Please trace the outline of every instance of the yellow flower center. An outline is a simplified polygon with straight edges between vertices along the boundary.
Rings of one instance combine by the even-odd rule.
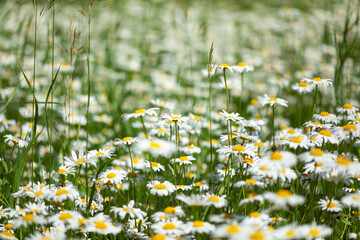
[[[295,134],[296,133],[294,129],[290,129],[286,132],[290,134]]]
[[[229,225],[227,229],[227,233],[232,234],[239,233],[240,232],[240,228],[237,226],[233,225]]]
[[[239,62],[238,65],[239,66],[243,66],[241,67],[248,66],[247,64],[243,62]]]
[[[158,167],[159,166],[157,162],[151,162],[151,166],[154,167]]]
[[[313,80],[319,82],[323,80],[320,78],[313,78]]]
[[[334,202],[330,202],[325,205],[329,208],[333,208],[337,206],[336,205]]]
[[[286,198],[287,197],[293,196],[292,195],[292,194],[289,190],[285,189],[281,189],[283,190],[279,190],[277,193],[277,196]]]
[[[14,225],[11,223],[9,223],[5,225],[5,229],[10,230],[12,229]]]
[[[195,186],[199,187],[204,185],[200,182],[196,182],[195,185]]]
[[[68,213],[61,213],[59,217],[60,220],[64,221],[68,219],[71,219],[72,218],[72,214]]]
[[[184,188],[186,186],[184,185],[178,185],[179,188]]]
[[[38,191],[34,193],[35,195],[39,197],[39,196],[43,195],[43,192],[42,191]]]
[[[138,109],[133,113],[138,114],[146,113],[145,112],[145,110],[143,109]]]
[[[124,142],[127,141],[131,141],[133,139],[130,137],[125,137],[121,140]]]
[[[103,220],[99,221],[96,221],[95,223],[95,227],[98,229],[107,229],[107,226]]]
[[[319,114],[322,116],[329,116],[329,113],[325,111],[324,111]]]
[[[195,174],[190,172],[191,173],[189,173],[186,175],[190,178],[192,178],[196,175]]]
[[[166,132],[166,130],[162,128],[159,128],[158,131],[159,133]]]
[[[271,102],[269,101],[273,101],[277,102],[279,100],[276,98],[271,98],[267,101]]]
[[[173,115],[172,120],[180,120],[180,117],[178,116],[174,116]]]
[[[193,227],[203,227],[204,226],[204,222],[199,220],[196,220],[195,222],[194,220]]]
[[[230,65],[225,63],[219,65],[222,67],[230,67]]]
[[[317,156],[323,156],[323,154],[324,154],[322,150],[318,149],[312,149],[314,150],[310,151],[310,155]]]
[[[82,158],[77,159],[75,162],[78,163],[83,163],[84,161],[84,159]]]
[[[279,152],[273,152],[270,157],[271,160],[281,160],[283,157],[281,153]]]
[[[111,179],[116,177],[116,173],[110,172],[112,173],[107,174],[107,178],[110,178]]]
[[[323,166],[323,163],[321,162],[316,162],[315,165],[315,167],[319,167]]]
[[[331,132],[325,129],[320,131],[319,130],[319,134],[323,135],[324,136],[331,137],[332,136]]]
[[[209,197],[208,201],[213,202],[220,202],[220,200],[217,196],[213,195],[214,196]]]
[[[59,169],[57,172],[57,173],[62,174],[66,173],[68,171],[65,169]]]
[[[351,160],[350,160],[347,158],[340,155],[339,155],[337,159],[337,163],[340,165],[342,165],[347,166],[351,164]]]
[[[176,229],[176,226],[172,223],[166,223],[163,227],[164,230],[169,230]]]
[[[321,232],[317,229],[311,229],[309,232],[309,234],[313,236],[314,237],[318,236],[320,233]]]
[[[256,180],[252,179],[246,179],[245,182],[247,184],[256,184]]]
[[[10,237],[14,237],[12,233],[8,231],[2,231],[1,234],[3,234],[5,236]]]
[[[158,184],[157,184],[153,187],[158,190],[162,190],[167,189],[166,185],[160,183]]]
[[[235,151],[240,152],[244,152],[245,150],[245,148],[244,147],[240,145],[237,145],[233,147],[232,150]]]
[[[22,219],[24,221],[34,221],[35,217],[32,213],[26,213],[25,217],[24,215]]]
[[[258,231],[254,232],[254,233],[250,235],[250,239],[256,240],[260,240],[264,239],[264,235],[261,231]]]
[[[159,143],[155,141],[151,141],[150,143],[150,147],[153,148],[155,148],[160,149],[161,147]]]
[[[352,109],[353,108],[351,104],[344,104],[343,107],[345,109]]]
[[[169,214],[176,214],[176,209],[173,207],[169,207],[171,206],[167,207],[164,209],[164,213]]]
[[[354,124],[350,123],[348,124],[347,124],[343,126],[342,127],[344,131],[349,131],[353,130],[356,131],[357,129],[357,128]]]
[[[182,156],[178,159],[181,161],[186,161],[190,159],[186,156]]]
[[[302,141],[300,137],[294,137],[290,139],[290,142],[297,143],[302,143]]]
[[[306,87],[309,85],[305,82],[300,82],[298,85],[301,87]]]
[[[139,159],[137,158],[133,158],[132,161],[133,163],[138,164],[139,163]]]
[[[56,196],[59,196],[64,194],[68,194],[70,192],[68,190],[64,189],[59,189],[58,191],[57,189]]]
[[[133,211],[133,209],[129,207],[125,207],[127,208],[123,208],[123,211],[127,212],[129,210]]]
[[[245,157],[244,162],[251,164],[255,163],[253,162],[255,161],[251,158],[246,158]]]
[[[104,155],[104,153],[103,152],[99,152],[94,155],[97,156]]]
[[[249,216],[255,218],[256,218],[260,217],[260,213],[256,211],[251,213],[250,212]]]
[[[257,99],[253,99],[250,101],[250,105],[254,105],[258,103],[259,101]]]
[[[286,236],[289,236],[290,237],[295,235],[295,231],[294,230],[290,230],[286,232]]]
[[[152,240],[166,240],[166,236],[164,235],[158,234],[156,234],[152,236]]]

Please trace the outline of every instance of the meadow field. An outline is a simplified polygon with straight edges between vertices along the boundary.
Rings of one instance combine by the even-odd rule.
[[[0,3],[0,239],[50,240],[75,239],[99,239],[206,240],[360,239],[360,97],[360,27],[359,0],[113,0],[10,0]]]

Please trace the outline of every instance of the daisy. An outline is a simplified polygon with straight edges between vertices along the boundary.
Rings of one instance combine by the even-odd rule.
[[[153,116],[157,116],[157,112],[156,111],[160,109],[158,108],[152,108],[148,109],[138,109],[134,111],[134,113],[127,114],[123,114],[122,117],[125,120],[123,121],[127,121],[131,118],[133,118],[144,117],[146,115]]]
[[[317,77],[312,79],[307,78],[303,78],[302,81],[304,81],[309,84],[311,84],[317,86],[323,86],[325,87],[332,86],[332,80],[330,79],[322,79]]]
[[[5,138],[5,142],[9,147],[13,147],[18,146],[19,148],[23,148],[28,146],[28,143],[26,141],[12,135],[9,134],[4,136]]]
[[[125,171],[121,170],[117,170],[113,169],[112,170],[108,170],[104,172],[100,173],[99,178],[101,181],[102,182],[109,185],[114,184],[121,184],[124,179],[125,179],[126,175]]]
[[[192,194],[189,196],[187,196],[183,194],[178,194],[177,196],[176,194],[176,199],[177,199],[183,202],[187,205],[193,207],[201,207],[206,205],[207,203],[207,197],[203,195],[197,194]]]
[[[184,153],[188,155],[197,154],[198,154],[202,151],[201,150],[199,147],[192,145],[190,145],[186,147],[182,147],[181,150]]]
[[[291,139],[286,139],[281,141],[281,144],[287,145],[290,147],[288,148],[295,149],[300,148],[307,149],[313,146],[313,145],[308,138],[304,135],[300,135],[300,136],[289,138]]]
[[[119,145],[126,145],[128,146],[133,144],[134,143],[138,142],[139,139],[136,137],[125,137],[122,139],[116,138],[114,143],[116,146]]]
[[[98,150],[93,150],[89,151],[90,156],[97,159],[107,158],[111,158],[113,155],[113,150],[105,149],[101,149],[101,148]]]
[[[192,156],[180,156],[180,157],[175,159],[171,159],[171,161],[169,162],[174,163],[174,160],[177,164],[178,162],[181,167],[184,163],[184,165],[189,165],[193,163],[191,162],[197,160]]]
[[[216,227],[216,229],[214,232],[214,236],[220,238],[238,239],[242,239],[242,234],[244,233],[245,229],[242,228],[244,227],[235,222],[231,222],[233,223],[223,224],[221,225]]]
[[[178,123],[178,127],[180,124],[180,126],[188,121],[188,118],[180,115],[178,114],[167,114],[165,113],[161,115],[161,117],[165,122],[169,124],[173,124]]]
[[[233,70],[240,73],[247,72],[255,71],[254,70],[254,66],[248,65],[248,64],[244,62],[240,62],[236,65],[238,66],[232,66]]]
[[[113,234],[115,235],[119,233],[122,230],[120,226],[117,226],[112,223],[110,217],[101,213],[100,213],[95,216],[90,218],[89,219],[89,220],[85,230],[87,232],[92,232],[103,235]]]
[[[234,122],[241,121],[243,118],[239,115],[241,114],[235,113],[227,113],[225,110],[221,110],[223,111],[219,113],[228,121],[232,121]]]
[[[78,190],[74,187],[70,185],[60,188],[56,188],[52,189],[47,192],[47,197],[48,197],[54,201],[57,202],[62,202],[66,200],[67,199],[69,199],[73,201],[76,199],[78,199],[80,196]]]
[[[356,107],[351,105],[352,104],[344,104],[343,106],[336,109],[337,111],[338,112],[344,114],[350,115],[354,115],[355,113],[359,111],[359,108]]]
[[[134,229],[127,229],[126,232],[126,236],[133,239],[148,239],[147,235],[141,232],[136,228]]]
[[[349,208],[354,208],[359,209],[360,207],[360,192],[356,192],[347,195],[341,199],[341,201],[344,205],[345,206]]]
[[[332,234],[333,230],[331,228],[324,225],[317,225],[314,221],[313,223],[304,225],[301,226],[300,229],[302,233],[304,238],[309,239],[316,239],[323,238],[327,237]]]
[[[96,165],[96,160],[95,158],[91,158],[90,155],[85,154],[83,150],[79,150],[78,155],[77,155],[75,151],[71,151],[71,157],[64,157],[65,161],[65,165],[70,166],[85,166],[85,164]]]
[[[258,193],[251,193],[247,194],[247,197],[239,202],[239,206],[243,205],[244,204],[256,202],[263,203],[264,199],[265,198],[261,195],[256,194]]]
[[[150,188],[150,193],[154,195],[162,196],[166,196],[169,195],[175,191],[175,187],[171,182],[167,181],[166,181],[162,183],[156,180],[155,181],[151,181],[146,185],[149,190]]]
[[[292,89],[295,91],[299,92],[300,93],[306,93],[310,92],[314,89],[314,85],[309,85],[306,81],[302,81],[299,83],[295,83],[297,84],[292,85]]]
[[[334,114],[329,113],[329,112],[324,111],[319,114],[314,114],[314,120],[323,122],[324,123],[329,123],[336,124],[340,123],[340,119]]]
[[[146,213],[142,211],[138,208],[134,208],[134,204],[135,204],[134,200],[131,200],[128,205],[123,205],[123,207],[121,208],[116,207],[112,206],[110,212],[112,212],[117,216],[118,216],[122,219],[124,219],[128,214],[130,217],[131,218],[137,218],[143,220],[146,215]]]
[[[323,124],[319,122],[316,122],[308,121],[303,124],[304,127],[309,127],[313,130],[315,130],[328,129],[328,130],[332,128],[334,126],[331,124]]]
[[[312,150],[299,155],[299,159],[304,162],[308,162],[315,161],[315,162],[322,161],[331,160],[335,160],[336,156],[337,155],[331,154],[333,153],[324,152],[320,149],[316,148]]]
[[[6,230],[2,230],[0,233],[0,239],[9,240],[16,240],[19,238],[17,238],[13,235],[13,231]]]
[[[212,66],[216,69],[216,71],[221,73],[221,71],[224,71],[228,69],[229,70],[232,72],[235,70],[234,67],[229,65],[230,64],[222,63],[224,64],[216,65]]]
[[[324,129],[317,132],[313,133],[314,134],[310,136],[315,136],[317,139],[321,139],[323,142],[324,143],[338,144],[338,139],[331,133],[332,132],[326,129]]]
[[[183,234],[184,234],[184,223],[181,221],[175,219],[167,222],[159,222],[155,223],[150,227],[152,228],[154,233],[168,235],[168,236],[177,237]]]
[[[83,219],[83,216],[79,213],[75,211],[62,211],[54,215],[49,218],[49,222],[51,222],[55,227],[60,228],[63,226],[67,226],[64,228],[68,229],[72,229],[74,230],[78,228],[79,224],[79,220]]]
[[[173,142],[169,142],[160,140],[152,140],[150,141],[146,139],[144,139],[135,144],[135,149],[136,149],[142,152],[148,152],[152,154],[154,156],[161,156],[168,157],[172,155],[175,152],[176,148],[175,144]]]
[[[305,198],[302,196],[291,193],[289,190],[285,189],[282,189],[275,193],[273,192],[265,192],[263,195],[265,199],[276,204],[274,205],[280,207],[284,207],[287,205],[293,206],[299,205],[305,202]]]
[[[44,215],[48,214],[46,208],[47,210],[47,205],[46,207],[45,203],[34,203],[28,202],[30,203],[25,203],[25,207],[24,211],[26,212],[30,212],[37,215]]]
[[[68,174],[72,174],[76,171],[75,170],[72,166],[61,165],[58,170],[57,173],[59,175],[67,176]]]
[[[342,207],[339,201],[338,201],[333,198],[330,200],[326,195],[326,198],[324,199],[320,199],[318,202],[322,210],[332,212],[340,212],[342,209]]]
[[[302,228],[295,223],[293,223],[277,228],[274,233],[274,235],[277,237],[275,238],[281,240],[292,239],[296,239],[301,238],[302,234],[300,231],[301,229]]]
[[[40,225],[45,224],[46,221],[45,220],[42,216],[28,212],[29,213],[25,213],[25,215],[21,216],[16,219],[14,219],[14,228],[16,229],[21,227],[24,226],[25,228],[29,226],[30,225],[34,224],[38,224]]]
[[[208,194],[207,197],[207,204],[205,205],[213,206],[217,208],[221,208],[227,206],[227,202],[228,203],[226,199],[226,195],[220,196],[219,196],[212,194]]]
[[[274,237],[273,233],[269,229],[263,228],[258,228],[257,227],[253,228],[247,229],[247,231],[245,231],[243,237],[240,239],[247,240],[252,240],[256,239],[267,240],[274,239]]]
[[[187,234],[191,233],[194,234],[198,233],[199,234],[210,234],[215,230],[215,226],[207,222],[205,222],[200,220],[196,220],[193,222],[187,222],[184,228]]]
[[[287,103],[289,103],[285,100],[280,98],[269,98],[267,94],[265,94],[263,98],[260,98],[260,103],[261,101],[262,106],[268,105],[270,106],[279,105],[287,107],[288,106]]]
[[[145,161],[145,164],[146,168],[152,168],[155,172],[160,171],[165,171],[165,167],[159,163],[155,162],[153,162]]]
[[[187,191],[192,189],[194,187],[191,185],[177,185],[176,188],[176,190],[180,190]]]
[[[175,240],[175,238],[162,234],[154,234],[151,238],[151,240]]]
[[[234,139],[239,136],[238,135],[237,133],[231,133],[233,134],[225,135],[221,135],[220,137],[220,141],[223,142],[229,141],[229,139]]]
[[[165,220],[168,218],[174,218],[181,217],[185,216],[185,214],[181,207],[182,206],[178,206],[174,207],[169,206],[165,208],[164,211],[154,213],[152,217],[153,219],[158,221],[161,220]]]
[[[245,147],[241,145],[235,145],[233,146],[225,146],[217,150],[220,154],[225,154],[226,158],[227,157],[232,154],[246,156],[253,157],[256,155],[255,151],[255,147],[252,145],[245,145]]]
[[[265,164],[269,164],[269,166],[275,166],[288,167],[292,167],[296,162],[296,155],[290,152],[282,151],[275,151],[270,154],[266,155],[261,159]]]
[[[235,187],[239,187],[239,188],[243,186],[245,186],[247,188],[251,188],[255,186],[256,186],[261,188],[265,186],[265,184],[263,182],[255,180],[256,179],[248,178],[250,179],[243,180],[235,183],[234,186]]]
[[[193,190],[194,188],[199,190],[200,191],[207,191],[209,188],[210,187],[206,184],[199,181],[200,182],[197,182],[193,183]]]

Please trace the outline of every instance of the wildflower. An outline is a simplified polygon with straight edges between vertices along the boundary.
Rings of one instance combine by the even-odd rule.
[[[166,113],[161,115],[162,119],[164,119],[166,123],[171,124],[172,124],[178,123],[178,127],[180,124],[180,126],[188,121],[188,118],[180,115],[178,114],[166,114]]]
[[[71,151],[71,157],[64,157],[65,161],[65,165],[70,166],[85,166],[85,164],[96,165],[96,161],[98,161],[94,158],[90,157],[90,155],[85,154],[83,150],[79,150],[78,154],[77,155],[75,151]]]
[[[57,171],[57,174],[67,176],[69,174],[73,174],[75,171],[72,166],[61,165]]]
[[[294,149],[300,148],[307,149],[313,146],[313,144],[305,135],[301,135],[299,136],[293,137],[289,139],[282,140],[282,144],[290,146],[288,147]]]
[[[217,208],[221,208],[226,206],[228,202],[227,203],[226,196],[227,195],[219,196],[212,194],[208,194],[207,197],[207,204],[205,205],[213,206]]]
[[[314,85],[309,85],[306,81],[302,81],[298,83],[294,83],[296,84],[292,85],[292,89],[295,91],[299,92],[300,93],[306,93],[310,92],[314,89]]]
[[[152,217],[153,219],[158,221],[161,220],[165,220],[168,218],[173,218],[185,216],[185,214],[181,207],[179,206],[173,207],[169,206],[165,208],[164,211],[154,213]]]
[[[9,147],[13,147],[18,146],[19,148],[23,148],[28,146],[28,143],[26,141],[12,135],[9,134],[4,136],[5,138],[5,142]]]
[[[182,147],[181,150],[183,152],[188,155],[191,155],[197,153],[195,154],[199,154],[201,151],[202,150],[198,147],[193,145],[190,145],[186,147]]]
[[[66,229],[77,229],[80,224],[79,225],[79,220],[83,219],[83,216],[79,213],[75,211],[62,211],[54,215],[49,218],[49,222],[50,222],[56,227],[60,228],[64,226],[65,226]]]
[[[214,65],[213,67],[215,68],[217,72],[221,72],[226,70],[230,70],[232,72],[235,70],[234,67],[229,65],[229,64],[224,63],[219,65]]]
[[[113,150],[105,149],[101,149],[101,148],[98,150],[92,150],[89,152],[90,156],[96,159],[109,158],[111,158],[113,154]]]
[[[286,189],[282,189],[277,192],[278,193],[270,192],[265,192],[263,195],[265,199],[271,201],[269,202],[273,202],[276,206],[280,207],[284,207],[287,205],[294,206],[299,205],[305,202],[305,198],[302,196],[297,195],[290,192],[290,191]]]
[[[33,213],[34,212],[28,212],[14,220],[14,228],[16,229],[22,227],[20,226],[28,227],[28,226],[33,224],[37,224],[41,225],[45,223],[45,219],[41,216]]]
[[[317,86],[323,86],[325,87],[332,86],[332,80],[330,79],[322,79],[318,77],[316,77],[312,79],[306,78],[304,78],[301,80],[307,82],[305,83],[311,84]]]
[[[197,194],[192,194],[189,196],[187,196],[183,194],[178,194],[177,196],[176,194],[176,199],[177,199],[183,202],[187,205],[193,207],[201,207],[206,205],[207,203],[207,197],[203,195]]]
[[[155,181],[151,181],[146,185],[149,190],[150,188],[150,193],[154,195],[162,196],[166,196],[169,195],[175,191],[175,187],[171,182],[167,181],[166,181],[162,183],[156,180]]]
[[[204,183],[199,181],[200,182],[197,182],[193,183],[193,190],[194,188],[199,190],[200,191],[206,191],[210,188],[209,187],[208,185]]]
[[[191,185],[177,185],[176,188],[176,190],[180,190],[187,191],[192,189],[194,187]]]
[[[52,189],[47,192],[47,196],[55,202],[62,202],[66,200],[67,199],[74,201],[74,200],[79,198],[79,194],[78,190],[74,187],[70,185],[62,188],[58,188]]]
[[[353,208],[358,209],[360,208],[360,194],[359,192],[355,192],[347,195],[341,199],[341,201],[344,205],[345,206],[349,208]]]
[[[280,151],[275,151],[270,154],[271,155],[266,155],[263,157],[262,158],[263,163],[268,164],[272,166],[291,167],[296,164],[296,155],[290,152]]]
[[[169,162],[174,163],[174,160],[177,164],[178,162],[180,166],[184,164],[187,165],[192,164],[192,160],[193,161],[197,160],[192,156],[180,156],[179,158],[173,159]]]
[[[138,138],[136,137],[125,137],[122,139],[117,139],[119,138],[115,139],[115,140],[114,144],[117,145],[132,145],[134,143],[138,142]]]
[[[237,113],[228,113],[224,110],[221,110],[223,111],[219,113],[228,121],[232,121],[234,122],[241,121],[243,118]]]
[[[328,236],[332,233],[332,229],[331,228],[324,225],[317,225],[314,221],[313,223],[304,225],[301,226],[300,229],[302,233],[304,238],[309,239],[315,239],[324,238]]]
[[[314,120],[324,122],[322,123],[327,123],[338,124],[340,121],[338,117],[334,114],[329,113],[329,112],[324,111],[319,114],[314,114]]]
[[[254,67],[244,62],[240,62],[236,65],[238,66],[232,66],[232,69],[235,71],[240,73],[245,72],[249,72],[254,71]]]
[[[141,232],[138,232],[140,231],[136,228],[134,229],[127,229],[126,232],[126,236],[133,239],[147,239],[147,235]]]
[[[320,199],[318,202],[322,210],[332,212],[340,212],[342,209],[342,207],[339,201],[338,201],[333,198],[331,200],[327,197],[324,199]]]
[[[160,109],[158,108],[152,108],[148,109],[138,109],[133,112],[135,113],[126,114],[122,115],[122,119],[123,117],[124,121],[128,121],[130,118],[134,118],[143,117],[146,115],[153,116],[157,116],[157,112],[156,111]]]
[[[145,161],[145,164],[146,168],[152,168],[155,172],[160,171],[165,171],[165,167],[159,163],[155,162],[153,162]]]
[[[232,146],[225,146],[217,150],[220,154],[225,154],[226,158],[227,157],[232,154],[237,155],[253,157],[256,155],[254,151],[255,151],[255,147],[252,145],[244,145],[246,146],[239,145],[236,145]]]
[[[242,234],[245,231],[241,225],[235,222],[231,222],[231,223],[221,225],[216,227],[216,229],[214,232],[214,236],[217,237],[222,238],[237,239],[241,239],[242,237],[241,233]]]
[[[142,152],[148,152],[150,153],[154,156],[161,156],[168,157],[172,155],[176,149],[176,147],[174,143],[160,140],[152,140],[150,141],[146,139],[144,139],[135,144],[135,149],[136,149]]]
[[[335,155],[327,152],[322,151],[321,149],[316,148],[304,153],[300,155],[299,154],[299,159],[304,162],[309,162],[313,161],[317,162],[320,161],[333,160],[337,157]]]
[[[154,233],[168,235],[168,236],[177,237],[183,234],[184,232],[184,226],[183,222],[175,219],[167,222],[159,222],[155,223],[150,227],[152,228]]]
[[[131,200],[128,205],[123,205],[123,207],[121,208],[116,207],[112,206],[110,212],[112,212],[116,215],[123,219],[128,215],[132,218],[144,219],[144,218],[146,215],[146,213],[142,211],[138,208],[134,208],[134,204],[135,204],[134,200]]]
[[[110,217],[101,213],[100,213],[95,216],[90,218],[89,217],[89,221],[86,227],[86,231],[88,232],[92,232],[103,235],[112,234],[116,235],[117,234],[121,231],[121,227],[114,225],[111,221]]]
[[[117,170],[113,169],[112,170],[108,170],[104,172],[100,173],[99,178],[99,180],[105,184],[111,185],[112,184],[121,184],[124,179],[126,176],[126,175],[125,171],[121,170]]]
[[[285,100],[280,98],[273,98],[275,97],[269,98],[267,94],[265,94],[263,98],[260,99],[260,101],[262,105],[263,106],[268,105],[270,106],[279,105],[287,107],[288,106],[287,103],[289,103]]]
[[[234,185],[234,187],[240,187],[245,186],[247,188],[255,187],[256,186],[261,188],[265,186],[265,184],[263,182],[255,180],[256,179],[249,178],[248,179],[237,182]]]
[[[185,228],[186,233],[191,233],[196,234],[194,233],[205,234],[210,234],[215,230],[214,228],[215,226],[207,222],[205,222],[200,220],[196,220],[193,222],[187,222]]]
[[[348,104],[344,104],[343,106],[336,109],[337,111],[338,112],[342,114],[353,115],[360,110],[358,109],[360,108],[358,108],[347,103]]]

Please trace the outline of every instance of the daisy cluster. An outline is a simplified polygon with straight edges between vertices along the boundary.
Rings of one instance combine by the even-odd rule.
[[[254,240],[313,239],[360,239],[360,122],[357,56],[358,37],[359,27],[356,14],[348,7],[334,1],[325,7],[318,2],[288,0],[290,7],[276,8],[270,3],[235,1],[228,4],[222,1],[135,1],[92,1],[85,5],[78,2],[45,1],[41,2],[8,1],[0,4],[2,8],[0,32],[0,101],[0,239],[56,240],[69,239],[147,239],[158,240],[193,239]],[[216,63],[224,59],[228,63]]]

